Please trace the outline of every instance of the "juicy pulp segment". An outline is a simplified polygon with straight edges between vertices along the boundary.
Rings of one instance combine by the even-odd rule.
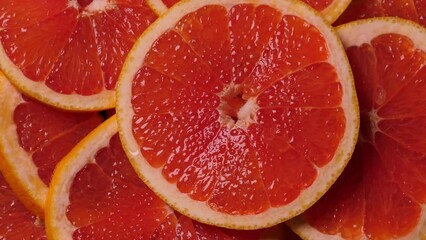
[[[278,207],[292,202],[302,191],[313,183],[317,176],[317,169],[326,165],[332,158],[343,135],[346,124],[345,116],[341,107],[342,90],[334,68],[328,61],[329,55],[327,44],[319,30],[297,16],[283,15],[270,7],[262,5],[241,4],[233,7],[228,11],[224,7],[213,5],[204,7],[193,13],[186,15],[177,25],[160,36],[148,52],[144,62],[132,82],[132,104],[134,113],[132,125],[134,137],[141,148],[141,153],[151,166],[161,169],[164,178],[193,199],[206,202],[211,208],[224,213],[240,215],[261,213],[273,206]],[[210,21],[220,22],[216,27],[206,27]],[[214,36],[213,41],[199,36],[201,30],[204,36]],[[238,26],[248,29],[247,33],[239,30]],[[265,29],[273,30],[265,36]]]
[[[352,159],[342,175],[326,194],[312,207],[305,212],[304,216],[308,223],[322,233],[333,235],[341,234],[344,239],[360,239],[364,235],[370,238],[388,239],[407,235],[418,225],[426,199],[426,151],[425,132],[422,126],[426,125],[426,111],[424,107],[425,101],[422,93],[426,91],[425,79],[426,67],[426,56],[424,51],[416,48],[408,36],[392,33],[375,36],[370,42],[348,48],[347,53],[354,73],[357,92],[360,97],[361,129],[361,136]]]
[[[124,237],[133,239],[140,238],[175,238],[180,235],[193,239],[215,238],[226,239],[258,239],[260,231],[233,231],[205,225],[194,221],[173,211],[141,181],[132,168],[121,146],[118,133],[111,137],[107,146],[98,150],[94,156],[94,161],[85,165],[76,175],[70,188],[70,204],[67,208],[67,216],[70,222],[77,228],[73,234],[73,239],[92,238],[115,239]]]
[[[42,220],[39,219],[24,206],[18,199],[15,194],[10,188],[4,179],[2,174],[0,174],[0,218],[2,222],[0,225],[0,235],[5,238],[18,239],[46,239],[45,229],[42,226]],[[39,226],[36,224],[39,223]]]
[[[49,183],[54,169],[57,163],[87,134],[104,120],[99,113],[76,113],[63,111],[52,108],[30,99],[24,97],[24,101],[17,106],[13,115],[16,126],[16,130],[20,146],[30,154],[34,163],[37,167],[39,176],[47,186]]]
[[[51,1],[43,7],[36,6],[30,1],[19,0],[18,3],[6,3],[0,7],[0,21],[3,25],[0,31],[0,40],[6,54],[17,67],[21,70],[23,74],[31,80],[44,83],[50,88],[58,93],[67,94],[91,95],[99,93],[104,90],[114,90],[123,62],[135,40],[156,18],[155,14],[142,2],[120,1],[116,3],[107,3],[106,8],[98,12],[88,12],[91,5],[85,6],[71,6],[68,1]],[[26,5],[29,9],[29,13],[33,11],[34,15],[29,15],[28,19],[19,17],[9,20],[11,14],[19,15],[21,11]]]

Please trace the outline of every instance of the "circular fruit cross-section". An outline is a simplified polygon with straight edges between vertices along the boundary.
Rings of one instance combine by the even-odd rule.
[[[117,90],[119,127],[124,146],[132,164],[145,182],[170,205],[182,213],[202,222],[230,228],[254,229],[273,225],[286,220],[302,211],[315,202],[334,182],[350,158],[356,141],[358,128],[358,107],[350,68],[342,47],[335,33],[315,11],[295,1],[252,1],[211,0],[207,1],[188,1],[180,3],[164,15],[143,34],[131,51],[124,65]]]
[[[93,131],[69,152],[58,165],[53,176],[47,200],[46,215],[46,228],[49,239],[69,240],[74,239],[181,239],[192,239],[197,240],[208,239],[259,240],[262,232],[258,230],[248,231],[224,229],[199,223],[175,212],[157,197],[138,177],[131,166],[122,148],[117,131],[117,123],[115,115]]]
[[[301,0],[308,4],[316,10],[320,12],[320,13],[325,19],[331,23],[335,21],[343,12],[350,3],[350,0]],[[181,0],[147,0],[148,5],[159,15],[163,14],[171,7]]]
[[[126,56],[134,42],[139,36],[156,18],[154,12],[142,1],[120,0],[44,0],[24,1],[2,1],[0,9],[0,68],[15,86],[22,92],[42,102],[56,107],[74,110],[97,110],[115,107],[115,88],[119,73]]]
[[[300,216],[290,221],[292,228],[305,239],[379,239],[426,239],[426,107],[426,42],[426,30],[420,25],[398,18],[375,18],[356,21],[338,27],[338,32],[345,46],[354,74],[360,106],[361,124],[360,137],[354,154],[342,175],[326,194],[314,205]]]

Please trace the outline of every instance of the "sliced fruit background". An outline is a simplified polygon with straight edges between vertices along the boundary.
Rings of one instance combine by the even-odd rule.
[[[346,8],[352,0],[301,0],[308,4],[316,10],[320,12],[320,13],[327,21],[331,23],[335,21]],[[147,0],[148,5],[160,16],[165,13],[168,9],[176,4],[182,1],[178,0]]]
[[[426,133],[426,113],[424,93],[426,93],[426,43],[426,30],[415,23],[395,18],[378,18],[353,22],[337,27],[344,44],[355,76],[358,95],[360,100],[361,126],[360,139],[350,163],[336,183],[318,202],[300,217],[290,222],[294,230],[306,239],[315,239],[335,236],[341,239],[422,239],[426,236]]]
[[[117,131],[117,123],[114,115],[78,144],[64,159],[58,166],[53,177],[48,199],[46,221],[49,239],[173,239],[177,238],[190,239],[259,239],[261,231],[239,231],[219,228],[198,223],[174,211],[152,192],[138,177],[131,166],[122,148]]]
[[[100,110],[115,107],[115,87],[122,64],[128,52],[139,35],[157,18],[153,11],[142,1],[119,0],[115,1],[80,1],[60,0],[55,1],[37,0],[32,1],[24,0],[0,0],[0,68],[11,81],[16,86],[24,93],[42,102],[58,107],[75,110]]]
[[[3,132],[0,136],[0,152],[4,157],[3,161],[0,161],[0,169],[3,173],[6,180],[17,193],[22,202],[39,216],[43,216],[46,197],[52,174],[57,162],[83,138],[87,134],[99,124],[103,121],[103,117],[97,112],[84,113],[63,111],[43,104],[24,95],[17,91],[0,72],[0,102],[1,106],[0,113],[0,128]]]
[[[347,8],[337,20],[334,24],[337,26],[341,24],[356,20],[369,18],[376,17],[383,17],[388,16],[399,17],[417,22],[426,27],[426,0],[396,0],[392,1],[384,0],[352,0],[350,4]]]

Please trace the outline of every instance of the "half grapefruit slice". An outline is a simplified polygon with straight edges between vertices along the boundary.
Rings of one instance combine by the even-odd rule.
[[[125,154],[118,136],[116,119],[114,115],[82,140],[59,164],[54,174],[48,196],[46,214],[46,227],[49,239],[160,239],[236,239],[246,240],[259,238],[261,231],[242,231],[223,229],[198,223],[173,211],[142,182],[134,171]]]
[[[359,121],[357,101],[350,68],[343,48],[335,32],[314,10],[296,1],[195,0],[182,2],[163,15],[143,34],[129,54],[122,71],[117,89],[119,130],[127,154],[140,177],[165,201],[180,212],[198,221],[228,228],[245,229],[263,228],[289,219],[313,204],[332,184],[341,172],[352,154],[357,137]]]
[[[86,113],[68,112],[56,109],[42,104],[23,95],[16,90],[0,72],[0,105],[2,106],[0,110],[0,128],[3,132],[0,136],[0,154],[3,154],[4,160],[0,162],[0,168],[4,174],[5,178],[24,204],[38,215],[43,217],[45,202],[49,184],[53,170],[57,162],[78,142],[88,133],[104,120],[99,113]]]
[[[301,0],[308,4],[316,10],[320,12],[320,13],[328,22],[333,23],[344,11],[351,1],[352,0]],[[146,0],[148,4],[156,13],[160,16],[165,13],[168,9],[180,1],[181,0]]]
[[[122,64],[129,50],[137,38],[157,17],[143,1],[121,0],[39,0],[29,1],[25,0],[9,1],[2,0],[0,4],[0,67],[14,85],[26,94],[42,102],[62,108],[76,110],[97,110],[115,107],[115,87]]]
[[[327,193],[312,207],[301,216],[289,222],[293,229],[305,239],[384,239],[426,239],[426,231],[426,91],[426,30],[413,22],[395,18],[377,18],[352,22],[338,27],[338,31],[346,48],[354,73],[357,90],[360,101],[361,123],[360,138],[353,157],[342,175]]]

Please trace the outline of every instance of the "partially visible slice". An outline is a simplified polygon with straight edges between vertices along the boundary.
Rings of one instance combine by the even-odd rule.
[[[10,188],[4,179],[2,174],[0,174],[0,239],[9,239],[42,240],[46,239],[46,234],[44,228],[43,220],[42,220],[27,209],[20,201],[15,194]],[[0,155],[0,161],[4,161],[3,160]]]
[[[67,112],[50,107],[24,96],[15,89],[0,72],[0,127],[1,131],[0,140],[0,154],[3,154],[5,160],[0,162],[0,168],[5,175],[5,178],[24,204],[38,215],[43,217],[43,211],[49,183],[56,163],[78,142],[88,133],[103,121],[102,116],[98,113],[87,113]]]
[[[426,239],[426,233],[426,80],[426,29],[410,21],[396,18],[378,18],[351,22],[337,28],[344,44],[354,72],[356,86],[360,101],[361,123],[360,139],[353,156],[343,174],[324,196],[301,216],[289,222],[292,228],[305,239],[374,239]]]
[[[120,133],[126,153],[141,178],[165,201],[176,210],[200,222],[228,228],[243,229],[265,228],[287,220],[308,208],[329,188],[341,172],[352,154],[358,134],[359,119],[357,101],[350,67],[339,39],[331,27],[314,10],[297,1],[253,0],[195,0],[178,3],[146,30],[129,54],[122,71],[117,90],[117,113]]]
[[[85,138],[59,163],[52,180],[47,202],[46,217],[46,226],[49,239],[58,239],[62,240],[73,239],[222,239],[259,239],[260,231],[240,231],[217,228],[199,223],[175,212],[151,191],[138,177],[131,166],[122,148],[117,131],[117,123],[114,115]]]
[[[426,27],[426,0],[395,0],[391,1],[387,0],[352,0],[348,7],[346,9],[336,21],[334,24],[338,25],[361,19],[376,17],[383,17],[388,16],[399,17],[417,22]]]
[[[24,0],[12,1],[0,0],[0,68],[15,86],[27,95],[42,102],[56,107],[74,110],[99,110],[115,107],[115,87],[121,67],[128,52],[136,39],[156,18],[154,12],[142,1],[120,0],[115,1],[111,0],[38,0],[30,1]]]
[[[349,4],[350,4],[351,0],[301,0],[308,4],[316,10],[320,12],[322,16],[330,23],[333,23],[344,11]],[[165,13],[168,9],[182,0],[146,0],[150,7],[155,11],[158,16],[160,16]]]

